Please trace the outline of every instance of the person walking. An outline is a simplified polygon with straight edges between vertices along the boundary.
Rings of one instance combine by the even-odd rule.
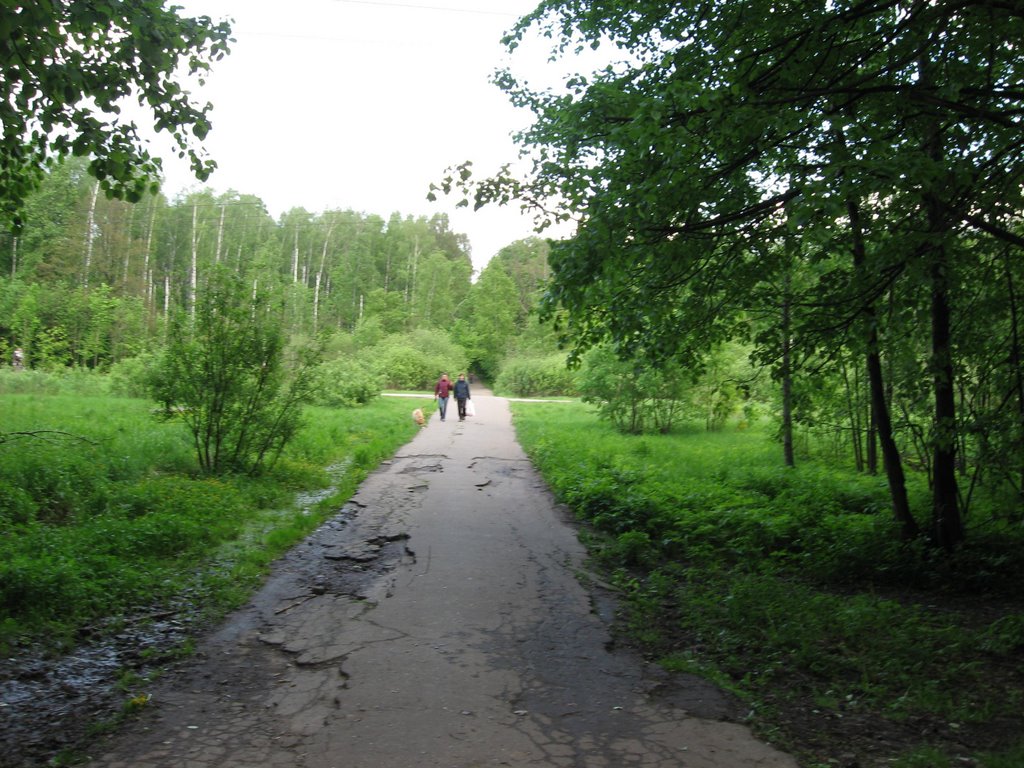
[[[446,412],[449,399],[452,389],[452,383],[449,379],[447,374],[442,374],[435,386],[435,397],[438,402],[438,408],[442,422],[446,421]]]
[[[470,389],[464,373],[460,373],[453,389],[457,404],[459,421],[465,420],[466,416],[466,406],[467,402],[470,398]]]

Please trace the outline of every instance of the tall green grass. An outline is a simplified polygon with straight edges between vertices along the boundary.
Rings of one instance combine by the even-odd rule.
[[[765,431],[730,429],[714,432],[686,428],[665,436],[626,436],[616,433],[583,405],[512,403],[518,438],[557,495],[588,525],[582,531],[594,557],[627,596],[628,628],[667,668],[703,671],[763,705],[790,696],[822,711],[870,713],[896,721],[931,716],[947,722],[980,724],[1021,714],[1024,692],[1001,672],[1024,648],[1024,615],[935,608],[931,600],[958,590],[960,606],[987,599],[1009,604],[1024,586],[1024,534],[1004,527],[997,536],[973,530],[971,543],[953,559],[942,558],[923,545],[901,543],[891,517],[885,480],[807,461],[795,468],[784,468],[780,448]],[[927,483],[924,477],[910,477],[914,508],[927,515]]]
[[[0,435],[0,648],[7,650],[19,644],[44,639],[56,648],[69,647],[82,630],[109,623],[120,615],[155,603],[200,602],[212,616],[236,605],[259,582],[269,562],[307,534],[342,505],[365,475],[411,437],[415,429],[406,402],[384,398],[360,409],[309,408],[304,428],[271,473],[261,477],[206,478],[197,474],[189,435],[181,423],[157,420],[148,401],[92,395],[0,394]],[[296,492],[329,488],[333,491],[311,510],[295,506]]]

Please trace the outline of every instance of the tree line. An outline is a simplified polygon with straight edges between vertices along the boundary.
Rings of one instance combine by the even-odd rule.
[[[526,255],[497,261],[474,285],[468,238],[452,230],[447,215],[385,217],[349,210],[308,211],[295,207],[274,221],[259,198],[231,191],[220,194],[204,188],[170,200],[160,194],[148,194],[135,203],[105,197],[83,161],[73,159],[55,166],[26,200],[21,232],[0,236],[0,340],[6,360],[15,346],[24,348],[30,367],[81,366],[100,369],[163,343],[171,316],[178,310],[192,317],[212,269],[225,268],[248,281],[253,293],[272,290],[282,295],[286,336],[311,338],[323,332],[351,333],[362,323],[371,323],[384,335],[424,328],[442,329],[463,338],[477,367],[494,371],[507,342],[523,327],[544,270],[537,267],[540,241],[523,245]]]

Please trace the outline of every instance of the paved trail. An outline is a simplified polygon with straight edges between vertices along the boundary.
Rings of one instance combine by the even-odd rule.
[[[756,768],[796,768],[795,760],[755,740],[744,726],[718,720],[732,710],[726,699],[700,680],[672,678],[625,651],[608,651],[609,637],[600,608],[576,577],[585,553],[515,440],[506,400],[476,392],[477,416],[460,424],[452,408],[445,424],[436,416],[397,455],[366,480],[348,508],[281,561],[264,588],[202,645],[196,661],[154,689],[152,711],[103,745],[91,764],[115,768],[224,768],[267,766],[318,768],[465,768],[481,766]]]

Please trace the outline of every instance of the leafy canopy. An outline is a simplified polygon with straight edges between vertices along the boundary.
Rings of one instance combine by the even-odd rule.
[[[37,186],[47,163],[53,158],[71,155],[91,158],[90,169],[108,196],[135,201],[157,186],[162,164],[142,143],[135,121],[120,116],[127,99],[133,99],[152,115],[154,129],[169,133],[199,180],[206,180],[215,167],[199,144],[210,130],[211,104],[198,105],[178,81],[183,72],[201,84],[210,64],[228,54],[231,29],[228,21],[214,23],[209,17],[183,18],[176,6],[165,7],[163,0],[93,0],[89,3],[66,0],[27,3],[0,0],[0,118],[4,127],[0,143],[0,219],[20,229],[24,197]]]
[[[506,70],[495,77],[514,105],[531,109],[537,120],[517,138],[533,167],[519,179],[507,171],[477,182],[468,163],[436,187],[446,193],[460,187],[476,206],[515,200],[579,222],[575,237],[552,244],[549,306],[568,309],[571,335],[580,349],[610,338],[624,348],[658,357],[705,348],[733,334],[727,315],[745,307],[744,297],[779,268],[764,246],[783,237],[787,227],[810,239],[829,240],[850,199],[889,200],[879,213],[900,236],[897,254],[915,256],[949,233],[929,232],[921,190],[941,190],[942,214],[951,229],[962,228],[1020,245],[1012,224],[1021,208],[1024,158],[1020,136],[1022,67],[1017,44],[1024,32],[1024,16],[1018,4],[959,2],[781,4],[768,0],[665,2],[661,0],[546,0],[505,39],[511,49],[535,32],[553,41],[553,58],[592,48],[611,50],[606,68],[569,77],[561,90],[538,90]]]

